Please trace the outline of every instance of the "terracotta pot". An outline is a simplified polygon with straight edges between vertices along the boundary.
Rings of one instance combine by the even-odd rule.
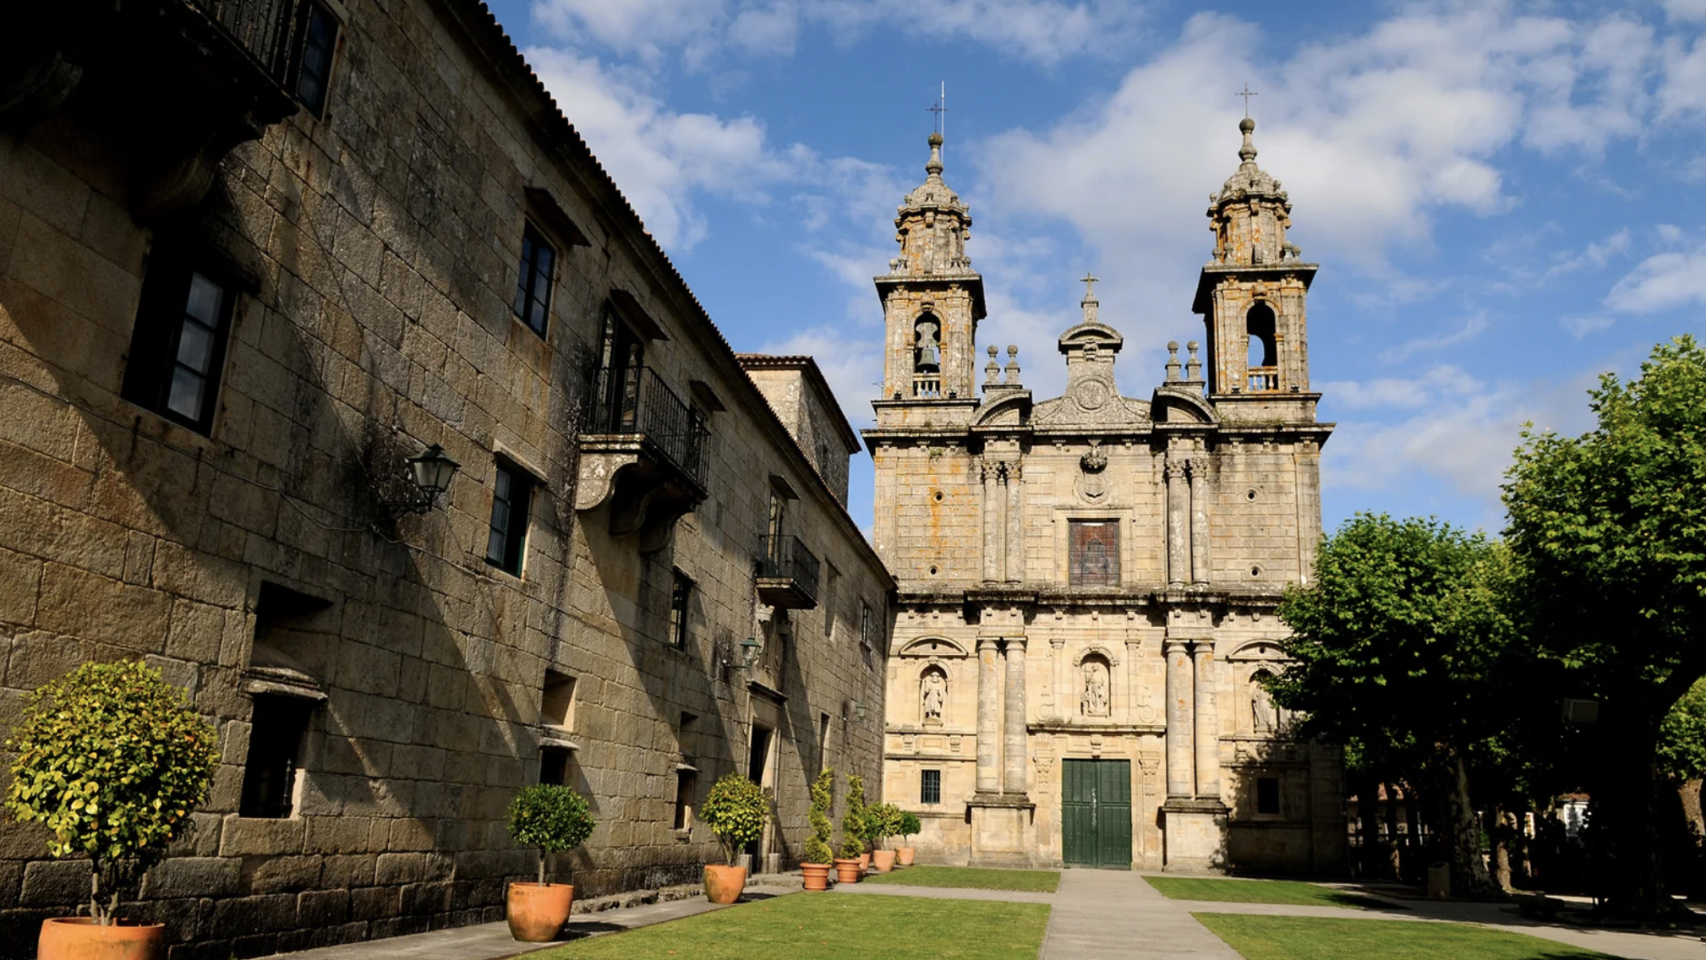
[[[865,852],[860,855],[859,860],[859,866],[861,873],[869,869],[872,861],[872,856],[870,852]]]
[[[119,919],[112,925],[102,927],[86,916],[44,919],[39,936],[37,953],[39,960],[162,960],[165,955],[164,940],[165,924]]]
[[[843,859],[838,857],[834,862],[838,883],[857,883],[861,878],[861,871],[859,859],[853,858]]]
[[[707,865],[704,870],[704,882],[707,899],[713,904],[731,904],[737,901],[743,892],[747,876],[747,868],[719,865]]]
[[[873,866],[878,873],[888,873],[893,869],[896,858],[896,852],[891,850],[876,850],[872,855]]]
[[[913,865],[915,858],[915,848],[910,846],[905,846],[898,849],[897,864],[902,867],[909,867]]]
[[[509,885],[506,916],[513,939],[524,942],[549,942],[557,938],[571,915],[575,886],[567,884],[543,884],[523,882],[513,882]]]
[[[831,868],[831,864],[820,864],[802,863],[801,867],[804,879],[804,890],[809,891],[823,891],[828,889],[828,875]]]

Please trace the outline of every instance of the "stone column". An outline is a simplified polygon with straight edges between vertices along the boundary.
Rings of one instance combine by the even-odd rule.
[[[999,752],[999,712],[997,660],[997,640],[992,637],[981,637],[977,643],[978,674],[976,792],[982,794],[1000,792]]]
[[[1209,572],[1207,552],[1209,540],[1207,510],[1207,463],[1205,459],[1194,458],[1186,462],[1189,485],[1191,579],[1194,584],[1208,584]]]
[[[1069,704],[1070,700],[1066,693],[1063,680],[1065,668],[1064,639],[1050,639],[1052,679],[1051,686],[1055,719],[1064,720],[1071,715]]]
[[[1189,579],[1187,533],[1187,497],[1182,480],[1182,463],[1176,460],[1168,460],[1164,466],[1166,510],[1167,545],[1168,549],[1167,578],[1171,586],[1181,586]]]
[[[984,536],[983,541],[983,579],[987,582],[998,580],[998,544],[1002,529],[998,516],[1001,492],[997,477],[998,464],[987,460],[982,463]]]
[[[1194,728],[1196,773],[1195,792],[1199,799],[1220,799],[1219,729],[1214,684],[1214,656],[1212,640],[1199,640],[1193,644],[1194,674]]]
[[[1026,640],[1022,637],[1010,637],[1005,640],[1006,675],[1004,713],[1004,751],[1005,755],[1003,787],[1005,793],[1024,794],[1026,789],[1027,737],[1026,725],[1025,670]]]
[[[1125,643],[1127,672],[1125,698],[1127,706],[1124,722],[1135,723],[1143,721],[1138,712],[1143,702],[1140,686],[1142,681],[1141,670],[1141,640],[1127,639]]]
[[[1022,467],[1018,460],[1008,464],[1007,491],[1007,523],[1005,556],[1005,580],[1009,582],[1021,582],[1024,578],[1024,561],[1023,490]]]
[[[1163,644],[1166,667],[1166,745],[1167,791],[1169,797],[1191,797],[1194,785],[1193,725],[1194,721],[1192,662],[1187,641],[1167,638]]]

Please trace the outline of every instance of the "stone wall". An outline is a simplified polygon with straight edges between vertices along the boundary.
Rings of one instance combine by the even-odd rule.
[[[584,897],[691,880],[719,848],[703,824],[674,829],[678,777],[696,767],[695,806],[722,772],[748,769],[752,718],[764,714],[777,732],[769,767],[779,812],[764,851],[788,862],[804,840],[807,780],[824,763],[877,775],[878,731],[840,718],[851,699],[880,707],[892,580],[610,181],[548,103],[481,7],[465,0],[350,0],[325,119],[300,113],[225,157],[205,201],[171,222],[140,227],[129,214],[127,169],[80,97],[41,122],[0,132],[0,705],[0,730],[12,726],[31,689],[85,661],[142,656],[182,687],[220,732],[222,760],[193,830],[146,879],[125,913],[168,921],[172,958],[246,956],[498,919],[506,880],[532,875],[535,855],[512,846],[501,822],[510,796],[545,772],[542,746],[570,754],[561,774],[590,798],[600,825],[586,845],[549,864]],[[613,534],[610,501],[579,511],[580,429],[605,306],[617,294],[656,325],[646,362],[677,395],[710,394],[725,410],[710,415],[705,500],[648,544],[640,533]],[[238,291],[215,416],[205,436],[119,397],[144,277],[170,251],[192,251],[225,273]],[[275,690],[257,671],[256,643],[287,655],[303,688],[324,698],[309,716],[289,817],[239,815],[257,693]],[[790,530],[839,570],[840,627],[826,635],[817,611],[774,615],[754,595],[753,556],[773,475],[798,492]],[[43,860],[43,831],[8,823],[0,831],[0,957],[30,956],[41,918],[70,912],[87,891],[85,864]],[[524,563],[516,577],[485,563],[497,458],[536,478]],[[524,224],[531,222],[559,245],[549,325],[540,337],[511,314]],[[396,518],[385,503],[410,494],[403,460],[435,442],[462,466],[436,510]],[[778,707],[755,694],[739,664],[739,641],[756,633],[768,640],[766,685],[787,698]],[[576,680],[568,723],[546,724],[541,703],[548,670]],[[685,644],[668,629],[677,572],[693,583]],[[875,658],[859,649],[859,602],[872,608]]]

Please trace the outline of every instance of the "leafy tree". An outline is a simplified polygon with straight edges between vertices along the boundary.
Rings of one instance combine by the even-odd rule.
[[[537,784],[523,789],[512,799],[507,812],[507,825],[510,835],[517,843],[538,848],[538,882],[542,885],[546,883],[545,868],[546,855],[571,849],[585,841],[595,826],[588,801],[571,788],[561,785]]]
[[[808,819],[812,830],[804,845],[804,862],[815,864],[829,864],[835,857],[830,845],[833,835],[833,826],[827,814],[833,802],[833,771],[826,769],[820,773],[810,786],[811,802]]]
[[[728,865],[733,866],[742,847],[761,839],[770,814],[769,801],[760,786],[738,772],[731,772],[718,779],[710,792],[700,814],[716,834],[724,847]]]
[[[1661,723],[1656,750],[1656,765],[1660,775],[1679,781],[1698,779],[1706,772],[1706,678],[1696,682],[1670,710]]]
[[[1278,612],[1293,634],[1282,646],[1292,662],[1269,686],[1280,706],[1303,713],[1295,733],[1345,744],[1364,766],[1384,772],[1389,779],[1422,780],[1439,806],[1436,821],[1449,853],[1454,889],[1480,896],[1496,891],[1481,856],[1480,832],[1469,790],[1468,765],[1472,750],[1499,726],[1499,660],[1512,645],[1513,630],[1499,600],[1510,574],[1507,555],[1498,545],[1439,521],[1359,514],[1321,543],[1311,586],[1288,588]]]
[[[868,806],[867,811],[868,830],[867,838],[875,843],[880,844],[889,838],[900,834],[902,812],[897,806],[886,802]]]
[[[1634,381],[1606,374],[1590,395],[1598,426],[1577,438],[1527,431],[1502,489],[1509,519],[1506,538],[1525,571],[1525,606],[1538,646],[1568,670],[1573,694],[1600,700],[1599,720],[1591,732],[1593,793],[1600,824],[1608,831],[1610,904],[1614,909],[1642,915],[1667,913],[1675,908],[1662,886],[1653,813],[1660,729],[1671,709],[1706,672],[1706,417],[1706,351],[1689,335],[1657,346]]]
[[[918,834],[922,829],[921,821],[913,812],[903,812],[898,825],[898,833],[909,842],[911,836]]]
[[[18,752],[4,806],[18,822],[41,822],[53,832],[47,851],[57,859],[84,852],[91,859],[90,915],[103,926],[114,923],[119,902],[116,866],[128,860],[144,871],[162,859],[169,844],[191,826],[190,813],[204,800],[218,755],[216,731],[196,715],[178,688],[165,681],[158,671],[138,661],[85,664],[66,676],[38,687],[6,747]],[[103,879],[112,887],[108,903],[101,903]]]

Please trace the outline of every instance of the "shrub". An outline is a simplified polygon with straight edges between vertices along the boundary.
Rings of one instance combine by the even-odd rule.
[[[903,812],[898,827],[898,833],[910,843],[910,837],[921,832],[922,826],[920,819],[912,812]]]
[[[804,846],[804,862],[816,864],[829,864],[835,857],[830,845],[833,835],[833,827],[828,815],[833,798],[834,771],[825,769],[811,784],[811,802],[809,817],[812,833],[807,839]]]
[[[900,823],[903,813],[894,805],[886,802],[866,807],[869,824],[868,838],[878,844],[890,837],[900,834]]]
[[[849,790],[842,824],[843,840],[839,851],[842,859],[855,859],[863,855],[865,833],[868,829],[864,799],[862,778],[856,775],[848,777]]]
[[[760,786],[737,772],[731,772],[720,778],[712,788],[700,813],[700,818],[707,822],[723,844],[728,864],[734,866],[740,848],[761,838],[770,813],[768,799]]]
[[[512,800],[507,811],[507,825],[510,835],[517,843],[539,849],[538,883],[545,884],[545,855],[571,849],[585,841],[596,825],[587,800],[571,788],[562,785],[538,784],[523,789]]]
[[[216,731],[193,711],[181,690],[164,680],[158,671],[141,662],[86,663],[68,675],[43,685],[34,694],[6,747],[18,752],[4,806],[18,822],[41,822],[53,832],[47,851],[57,859],[83,852],[89,856],[92,875],[90,913],[103,926],[114,922],[119,901],[116,867],[120,861],[130,861],[143,872],[163,858],[168,845],[191,825],[190,814],[205,798],[218,753]],[[103,875],[109,875],[110,902],[100,903]]]

